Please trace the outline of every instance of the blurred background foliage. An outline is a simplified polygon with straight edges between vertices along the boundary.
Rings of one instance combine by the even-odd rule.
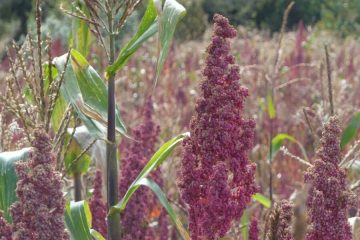
[[[214,13],[219,13],[228,17],[234,25],[242,25],[267,31],[271,33],[279,31],[281,26],[283,12],[291,0],[258,0],[254,1],[242,0],[179,0],[185,6],[189,12],[178,28],[176,36],[179,41],[183,41],[196,39],[200,39],[205,31]],[[306,26],[313,26],[319,29],[333,31],[341,37],[345,37],[351,35],[358,35],[360,28],[360,0],[294,0],[295,4],[288,19],[288,29],[293,29],[302,20]],[[0,38],[11,34],[10,39],[14,38],[18,41],[24,35],[31,26],[29,26],[27,19],[33,15],[32,8],[34,0],[0,0]],[[69,19],[63,15],[59,9],[59,5],[62,4],[69,6],[74,1],[66,0],[46,0],[43,5],[44,19],[46,17],[45,26],[55,30],[53,34],[64,35],[69,34],[71,24]],[[131,21],[136,22],[145,9],[140,8]],[[135,24],[129,24],[129,32],[133,31],[131,26]],[[146,6],[146,1],[144,0],[142,5]],[[76,1],[81,4],[81,0]]]

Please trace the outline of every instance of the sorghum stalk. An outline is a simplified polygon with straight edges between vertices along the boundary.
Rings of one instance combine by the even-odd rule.
[[[108,210],[118,202],[118,166],[116,150],[117,144],[116,145],[115,114],[115,76],[111,75],[108,80],[108,110],[107,147],[107,198],[107,202]],[[108,218],[108,240],[119,240],[121,235],[120,220],[120,214],[111,214]],[[115,39],[113,14],[112,9],[108,9],[107,15],[108,19],[109,39],[110,46],[108,66],[114,63],[115,57]],[[113,4],[113,1],[108,2],[112,4]]]

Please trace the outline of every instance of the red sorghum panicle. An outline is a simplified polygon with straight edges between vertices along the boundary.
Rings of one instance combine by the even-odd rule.
[[[266,227],[265,240],[293,240],[292,226],[293,208],[293,204],[285,199],[280,202],[275,204],[267,219]]]
[[[248,89],[239,85],[239,66],[234,63],[234,58],[230,53],[230,43],[228,39],[236,37],[236,30],[231,26],[226,18],[220,15],[214,15],[215,27],[211,43],[207,50],[206,66],[203,72],[204,80],[201,85],[201,97],[197,100],[196,113],[191,122],[190,128],[191,136],[184,140],[184,152],[179,175],[178,187],[181,193],[181,197],[188,207],[190,232],[192,240],[205,239],[209,240],[221,238],[227,233],[231,226],[232,221],[240,218],[243,212],[257,188],[254,182],[255,164],[249,161],[248,154],[253,145],[255,123],[253,119],[245,119],[243,115],[244,101],[248,94]]]
[[[130,185],[135,179],[151,157],[155,151],[155,145],[157,142],[160,130],[159,126],[155,124],[152,118],[153,110],[153,104],[151,98],[147,98],[145,105],[143,114],[144,118],[143,123],[134,130],[133,133],[134,140],[125,148],[124,157],[121,162],[119,189],[120,198],[122,198]],[[156,232],[149,228],[149,220],[160,217],[161,208],[156,198],[149,189],[141,188],[133,195],[121,217],[121,224],[123,235],[123,239],[128,240],[151,239],[155,239]],[[151,174],[151,178],[161,186],[162,184],[161,174],[159,168]],[[161,223],[168,225],[167,221],[159,221],[159,225]],[[166,240],[167,238],[167,231],[163,234]]]
[[[19,178],[16,190],[18,201],[14,203],[11,209],[13,220],[13,240],[61,240],[68,239],[65,229],[64,220],[64,209],[65,201],[63,197],[61,177],[59,172],[55,171],[55,157],[52,151],[51,141],[45,131],[41,129],[37,129],[34,133],[34,139],[32,143],[33,148],[30,153],[28,161],[18,163],[16,167],[16,172]]]
[[[11,225],[7,223],[5,219],[4,219],[1,210],[0,213],[0,240],[12,240],[12,230]]]
[[[104,236],[108,235],[107,234],[107,228],[106,217],[107,211],[106,206],[102,199],[102,175],[100,170],[97,170],[95,175],[94,184],[94,190],[91,198],[89,202],[89,206],[92,214],[92,228],[96,230],[102,234]]]
[[[259,228],[257,219],[253,218],[252,217],[249,227],[249,240],[259,240]]]
[[[351,194],[347,188],[345,171],[338,166],[341,160],[340,147],[340,139],[341,131],[337,117],[331,117],[324,126],[322,131],[321,146],[317,154],[318,158],[314,163],[312,167],[310,167],[305,175],[305,182],[310,184],[307,203],[310,228],[306,236],[306,240],[351,240],[351,231],[347,219],[347,212],[349,204],[351,201]]]

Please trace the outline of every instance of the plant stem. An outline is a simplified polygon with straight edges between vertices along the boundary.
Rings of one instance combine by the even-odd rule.
[[[328,87],[328,91],[330,106],[330,113],[332,117],[334,114],[333,93],[332,95],[332,84],[331,71],[330,60],[329,56],[328,47],[326,44],[324,47],[325,51],[326,65],[327,71]]]
[[[107,148],[107,201],[108,210],[109,209],[118,202],[118,166],[116,154],[116,143],[115,120],[115,87],[114,83],[115,77],[113,74],[108,80],[108,118],[107,141],[108,139]],[[108,216],[108,240],[117,240],[121,239],[120,222],[120,214],[113,214]],[[114,61],[115,46],[114,43],[115,37],[113,29],[113,20],[112,9],[109,9],[108,13],[109,37],[110,48],[109,55],[109,65],[111,65]]]
[[[73,176],[74,178],[74,195],[75,201],[81,201],[82,199],[82,189],[81,178],[81,174],[77,172],[75,172]]]

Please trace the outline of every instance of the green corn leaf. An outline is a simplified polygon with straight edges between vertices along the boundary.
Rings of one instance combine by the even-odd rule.
[[[264,206],[264,207],[269,208],[271,207],[271,200],[266,197],[263,195],[259,193],[254,193],[256,194],[252,195],[252,199],[258,202]]]
[[[95,240],[106,240],[105,237],[104,237],[97,231],[93,229],[91,229],[90,232],[92,236]]]
[[[66,226],[70,233],[71,239],[72,240],[92,240],[92,237],[90,232],[92,219],[91,213],[87,202],[85,201],[80,201],[76,202],[73,201],[69,202],[65,205],[65,220]]]
[[[71,47],[77,49],[82,55],[86,57],[89,53],[91,44],[91,33],[90,29],[85,21],[78,18],[72,18],[72,42]],[[86,7],[81,6],[81,10],[87,15],[88,15],[88,11]]]
[[[340,144],[341,148],[344,148],[356,135],[360,126],[360,112],[356,114],[355,115],[351,120],[345,129],[342,135]]]
[[[66,69],[64,81],[61,87],[61,93],[67,103],[71,104],[78,115],[93,137],[102,139],[106,139],[107,113],[107,107],[108,103],[107,96],[107,88],[103,81],[95,70],[90,65],[84,57],[77,50],[71,50],[71,64],[68,65]],[[116,131],[126,136],[126,129],[120,115],[120,111],[116,107]],[[67,56],[66,54],[53,60],[59,71],[63,71]]]
[[[161,73],[167,55],[175,32],[176,26],[180,20],[184,17],[186,13],[186,9],[179,3],[175,0],[166,0],[163,7],[162,11],[159,15],[159,23],[160,31],[159,29],[160,41],[160,45],[159,54],[156,73],[155,85]]]
[[[12,221],[10,214],[9,209],[12,204],[16,201],[16,191],[15,193],[17,181],[18,179],[15,170],[15,166],[16,162],[27,160],[29,152],[31,148],[25,148],[20,150],[11,152],[4,152],[0,153],[0,208],[4,213],[4,217],[10,224]]]
[[[156,20],[157,14],[155,6],[153,0],[149,0],[148,3],[147,8],[143,17],[139,25],[137,32],[134,36],[121,50],[115,62],[107,68],[107,76],[109,77],[113,75],[123,67],[127,62],[130,58],[145,41],[155,34],[158,30],[158,23]]]

